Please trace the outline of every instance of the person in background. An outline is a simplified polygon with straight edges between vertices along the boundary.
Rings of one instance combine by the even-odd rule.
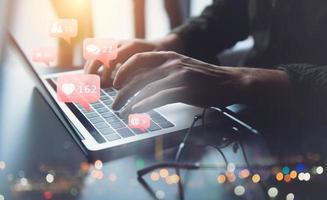
[[[116,66],[105,70],[101,74],[104,85],[109,86],[113,85],[119,92],[112,107],[118,111],[136,92],[140,91],[136,97],[129,102],[123,114],[144,112],[150,109],[172,103],[181,102],[202,107],[219,106],[224,106],[236,103],[242,103],[258,106],[263,106],[266,111],[287,110],[295,118],[287,118],[288,122],[300,125],[298,118],[303,118],[305,122],[325,121],[327,112],[327,55],[327,1],[323,0],[308,1],[301,0],[214,0],[212,4],[205,9],[200,16],[191,19],[184,24],[178,27],[165,37],[155,41],[133,40],[120,45],[117,59],[109,65]],[[255,45],[244,62],[242,67],[220,66],[217,62],[216,55],[226,49],[231,47],[236,43],[249,37],[254,37]],[[97,73],[101,65],[98,61],[88,61],[85,66],[86,73]]]
[[[145,22],[146,11],[145,6],[146,1],[144,0],[135,0],[133,1],[134,9],[134,16],[135,36],[137,38],[145,38],[146,31]],[[164,7],[167,14],[170,26],[171,30],[172,29],[182,24],[183,19],[182,14],[181,1],[179,0],[163,0],[164,2]]]

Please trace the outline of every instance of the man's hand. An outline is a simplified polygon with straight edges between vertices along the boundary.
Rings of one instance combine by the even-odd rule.
[[[114,77],[116,72],[121,64],[128,60],[132,55],[143,52],[159,51],[164,50],[169,50],[181,52],[182,50],[182,45],[177,35],[171,34],[159,40],[153,41],[149,41],[138,39],[133,40],[129,41],[123,41],[119,43],[118,48],[118,53],[117,58],[109,63],[110,67],[108,68],[102,67],[102,63],[97,60],[93,60],[87,61],[84,68],[86,73],[91,74],[99,74],[101,77],[102,86],[107,87],[112,86],[112,77]]]
[[[113,109],[118,110],[124,106],[129,99],[133,97],[126,107],[122,114],[144,112],[154,108],[173,103],[179,102],[202,107],[228,105],[236,103],[251,103],[256,101],[256,99],[266,95],[262,93],[282,93],[288,82],[288,78],[285,72],[277,70],[269,70],[249,68],[243,68],[221,67],[209,64],[172,52],[149,52],[136,54],[130,58],[121,66],[116,74],[114,81],[114,87],[120,90],[113,104]],[[138,91],[138,95],[134,96]]]

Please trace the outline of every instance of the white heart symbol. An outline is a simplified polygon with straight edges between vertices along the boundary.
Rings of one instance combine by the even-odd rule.
[[[65,83],[67,84],[63,84],[62,87],[62,91],[67,95],[68,95],[72,94],[75,89],[75,85],[70,83]]]

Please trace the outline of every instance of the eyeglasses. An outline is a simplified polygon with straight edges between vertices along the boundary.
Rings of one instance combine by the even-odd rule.
[[[216,146],[208,145],[216,150],[222,157],[226,165],[221,166],[209,164],[193,163],[184,163],[180,162],[180,158],[183,150],[192,131],[195,125],[198,120],[202,119],[202,127],[205,123],[205,115],[207,110],[205,108],[201,115],[196,115],[190,127],[187,131],[182,141],[179,145],[175,157],[174,162],[164,162],[156,164],[149,166],[137,171],[138,179],[145,189],[150,193],[153,198],[157,199],[156,195],[149,185],[146,182],[143,176],[151,172],[161,168],[170,168],[175,169],[177,175],[180,177],[180,169],[190,170],[207,169],[212,169],[227,168],[228,164],[228,160],[221,149],[233,143],[233,141],[238,140],[242,151],[243,156],[247,166],[250,170],[253,175],[253,172],[249,164],[242,140],[243,135],[239,133],[243,132],[258,135],[259,133],[258,131],[244,122],[240,120],[233,116],[231,112],[224,108],[210,107],[214,110],[217,111],[220,116],[229,122],[232,129],[235,133],[237,133],[234,137],[227,140],[220,146]],[[183,185],[181,180],[179,180],[178,183],[179,198],[182,200],[184,199],[184,190]],[[263,189],[265,188],[264,184],[260,184]]]

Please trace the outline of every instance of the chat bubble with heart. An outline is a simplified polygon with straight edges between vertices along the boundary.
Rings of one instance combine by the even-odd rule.
[[[130,114],[128,117],[128,127],[132,129],[138,129],[143,132],[150,127],[151,119],[150,115],[146,113],[141,113],[143,114]]]
[[[55,19],[50,21],[49,26],[49,34],[51,37],[60,38],[64,39],[66,42],[70,44],[71,42],[71,38],[76,37],[78,32],[78,23],[76,19],[72,19],[66,18],[68,19],[63,18],[65,19]]]
[[[90,104],[98,101],[100,97],[100,79],[98,75],[84,74],[69,74],[65,75],[58,76],[57,85],[57,97],[60,102],[69,103],[78,103],[82,105],[86,110],[90,111],[91,109]]]
[[[101,38],[88,38],[84,40],[83,45],[83,55],[84,59],[89,60],[98,60],[102,62],[105,67],[109,68],[110,66],[110,61],[116,59],[118,50],[118,41],[113,39]]]
[[[32,61],[35,62],[43,63],[47,66],[50,66],[50,63],[55,61],[57,56],[57,52],[55,48],[49,47],[40,47],[36,48],[33,48],[32,51]]]

